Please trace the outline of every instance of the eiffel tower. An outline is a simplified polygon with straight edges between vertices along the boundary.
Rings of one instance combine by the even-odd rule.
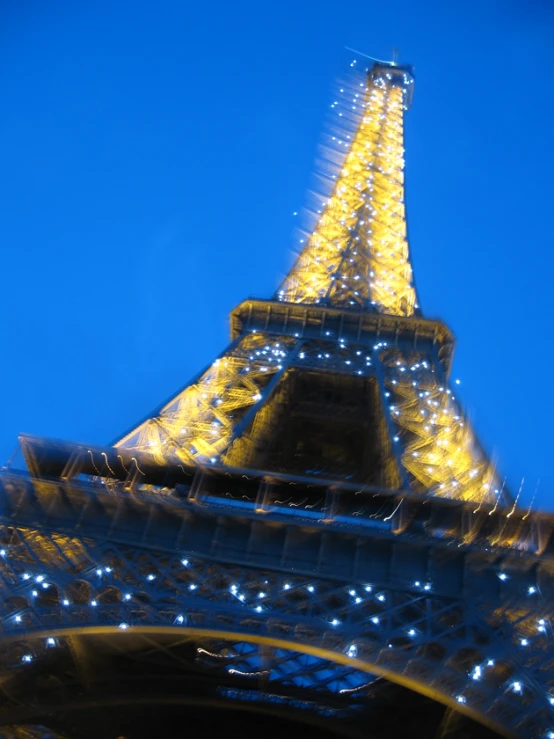
[[[264,731],[268,737],[299,726],[308,736],[457,738],[502,736],[535,739],[554,738],[553,572],[553,517],[518,508],[477,438],[448,381],[455,337],[444,323],[422,317],[410,263],[404,197],[403,116],[412,104],[414,79],[411,66],[379,62],[353,78],[333,107],[339,124],[326,151],[326,179],[299,257],[272,300],[247,299],[231,312],[231,345],[195,380],[113,445],[102,447],[20,436],[21,459],[5,467],[0,478],[0,645],[0,737],[59,738],[178,736],[190,726],[210,732]]]

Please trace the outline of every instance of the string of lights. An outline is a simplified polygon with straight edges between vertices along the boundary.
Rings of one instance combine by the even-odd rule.
[[[272,301],[245,300],[231,315],[232,344],[191,384],[110,448],[20,437],[27,471],[12,467],[0,476],[0,621],[6,684],[42,687],[32,679],[49,665],[58,665],[55,678],[87,682],[80,647],[95,636],[117,640],[119,655],[147,646],[147,654],[168,657],[202,675],[216,676],[219,694],[238,700],[283,703],[340,716],[377,693],[380,685],[395,682],[508,734],[526,739],[554,739],[554,674],[549,654],[552,640],[551,571],[553,519],[518,508],[521,489],[513,500],[477,438],[449,380],[454,337],[444,324],[421,317],[410,261],[404,198],[404,114],[411,104],[414,80],[410,67],[379,62],[360,79],[344,85],[330,109],[336,120],[324,154],[328,193],[316,193],[312,230],[301,241],[301,253]],[[0,717],[18,701],[7,689],[0,694]]]
[[[277,298],[284,301],[321,303],[365,309],[372,306],[379,312],[408,316],[413,314],[417,304],[408,252],[403,183],[404,160],[403,135],[403,113],[407,106],[407,88],[413,84],[413,78],[406,72],[381,71],[369,75],[367,82],[360,82],[358,88],[343,89],[343,106],[337,100],[331,106],[342,120],[346,109],[358,124],[352,137],[346,130],[331,137],[331,146],[343,159],[332,193],[323,206],[323,210],[296,263],[277,293]],[[332,161],[333,155],[328,151],[328,159]]]
[[[544,716],[550,716],[554,702],[551,685],[541,688],[530,668],[545,650],[552,636],[548,607],[537,586],[527,586],[528,609],[513,612],[516,623],[494,629],[475,612],[476,605],[440,595],[431,581],[416,581],[394,589],[370,582],[346,582],[220,563],[148,550],[137,556],[136,550],[82,539],[21,531],[16,535],[3,530],[5,544],[0,557],[0,593],[6,606],[0,624],[2,634],[25,635],[10,648],[11,670],[23,669],[46,657],[51,650],[66,648],[66,636],[78,623],[80,630],[101,625],[129,633],[156,622],[174,629],[216,629],[223,608],[228,618],[233,615],[233,630],[243,630],[248,639],[233,642],[204,639],[206,645],[197,647],[198,658],[214,669],[224,669],[229,675],[309,686],[345,696],[355,695],[373,685],[367,678],[367,670],[384,674],[393,667],[409,676],[423,670],[433,675],[435,689],[445,690],[445,699],[476,708],[491,704],[499,711],[504,702],[524,712],[531,698]],[[269,662],[258,650],[253,634],[265,635],[268,629],[297,648],[279,647]],[[498,573],[503,606],[511,613],[511,599],[520,597],[520,584],[505,570]],[[302,653],[303,647],[325,644],[330,657],[344,667],[336,669],[322,657]],[[442,658],[438,661],[423,657],[422,648],[440,642]],[[59,554],[44,571],[44,547]],[[469,639],[464,625],[470,621],[479,633],[479,640]],[[70,571],[63,552],[74,552]],[[474,692],[476,684],[482,685],[479,695]],[[163,609],[153,605],[165,601]],[[443,671],[446,662],[449,666],[446,676]]]

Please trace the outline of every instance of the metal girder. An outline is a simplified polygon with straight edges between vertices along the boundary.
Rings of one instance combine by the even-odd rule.
[[[297,566],[303,546],[311,546],[298,527],[288,528],[290,539],[278,567],[242,565],[219,561],[218,553],[227,551],[234,540],[237,557],[245,555],[241,537],[227,525],[215,532],[210,554],[202,558],[187,554],[184,546],[177,555],[144,544],[119,544],[105,539],[100,532],[85,538],[10,526],[2,528],[2,641],[15,644],[2,668],[13,675],[39,660],[64,637],[100,633],[174,634],[235,643],[268,645],[281,656],[274,678],[282,681],[287,673],[291,680],[346,696],[368,681],[363,674],[379,675],[446,703],[511,736],[542,737],[554,719],[548,695],[554,686],[554,665],[549,657],[550,621],[554,604],[554,589],[524,591],[516,573],[505,567],[506,581],[498,580],[498,570],[489,563],[489,572],[480,572],[478,563],[472,573],[471,595],[447,596],[439,580],[440,566],[425,564],[429,579],[405,582],[410,573],[405,557],[397,552],[396,579],[376,578],[379,562],[371,548],[358,560],[360,569],[347,579],[323,573],[298,573]],[[238,664],[236,646],[229,653],[229,669],[258,673],[261,664],[258,650],[241,650]],[[328,531],[318,555],[325,559],[332,555]],[[322,669],[321,660],[348,668],[345,672]],[[499,584],[494,593],[487,587],[491,574]],[[314,657],[299,663],[292,653],[303,653]],[[349,549],[342,558],[353,561]],[[295,668],[285,667],[292,658]]]
[[[369,74],[366,80],[353,90],[348,111],[355,111],[356,128],[348,138],[348,149],[337,175],[333,190],[328,198],[323,198],[315,226],[295,264],[278,291],[277,298],[288,302],[316,303],[359,308],[373,307],[378,312],[411,317],[418,308],[408,251],[404,198],[403,173],[404,167],[403,126],[404,102],[414,80],[407,70],[383,69],[381,74]],[[337,148],[343,154],[343,142],[339,139]]]
[[[371,350],[378,342],[386,342],[390,346],[406,350],[430,351],[435,346],[447,373],[450,367],[455,341],[453,334],[442,321],[426,319],[420,316],[404,317],[350,309],[341,309],[328,306],[249,299],[237,306],[231,313],[231,336],[234,341],[242,335],[255,331],[272,337],[285,336],[301,339],[332,341],[336,343],[340,340],[361,345]]]
[[[353,342],[340,335],[308,340],[285,335],[278,337],[254,331],[244,335],[205,372],[157,413],[117,443],[118,461],[125,469],[130,487],[146,476],[138,455],[146,456],[158,466],[206,464],[256,468],[260,449],[267,447],[267,441],[279,425],[284,406],[282,395],[286,394],[291,372],[358,378],[369,382],[376,377],[380,379],[381,407],[377,415],[366,420],[375,426],[375,434],[387,459],[397,450],[394,473],[389,460],[385,476],[395,488],[400,486],[433,495],[473,501],[507,504],[510,500],[455,398],[433,343],[418,351],[393,346],[387,341]],[[103,461],[93,462],[97,476],[115,475],[105,451]],[[77,457],[68,460],[61,477],[67,479],[81,467],[84,459]],[[323,417],[337,417],[337,408],[327,409],[318,396],[319,411]],[[38,476],[38,461],[29,449],[27,460],[33,475]],[[295,396],[288,400],[292,408],[300,400]],[[388,432],[378,430],[384,423]]]
[[[447,383],[455,337],[442,322],[423,319],[418,305],[408,250],[404,192],[403,112],[411,103],[413,80],[411,68],[378,62],[354,90],[345,115],[353,131],[325,156],[341,165],[330,195],[321,201],[312,235],[273,301],[247,300],[231,314],[232,343],[215,362],[112,447],[94,447],[21,437],[27,471],[11,470],[0,476],[0,725],[20,738],[44,736],[40,718],[65,706],[95,707],[119,684],[114,702],[133,704],[134,665],[149,665],[145,680],[157,688],[175,667],[193,697],[212,705],[219,699],[285,704],[340,719],[371,703],[383,685],[397,684],[449,707],[438,732],[443,739],[455,732],[462,714],[516,739],[554,738],[554,662],[551,645],[554,614],[554,517],[519,510],[503,487]],[[176,699],[156,694],[161,704]]]
[[[38,460],[40,479],[32,481],[20,473],[6,473],[0,480],[3,509],[8,516],[24,522],[44,521],[46,515],[65,529],[92,524],[100,517],[115,535],[116,531],[129,532],[138,528],[142,537],[144,523],[143,508],[155,504],[160,515],[173,520],[177,529],[166,534],[179,545],[179,529],[186,511],[212,510],[255,519],[269,518],[275,522],[319,526],[323,522],[341,527],[347,524],[352,533],[388,532],[394,536],[406,533],[410,541],[431,541],[438,547],[470,547],[472,551],[516,553],[521,556],[542,554],[546,562],[554,553],[554,517],[511,507],[461,501],[334,480],[224,467],[160,466],[144,455],[138,457],[143,476],[129,485],[126,469],[133,450],[125,456],[114,448],[78,447],[83,465],[78,479],[55,481],[75,451],[75,445],[26,437],[23,442]],[[330,487],[335,491],[333,510],[329,512],[325,503]],[[101,478],[95,473],[103,465]]]

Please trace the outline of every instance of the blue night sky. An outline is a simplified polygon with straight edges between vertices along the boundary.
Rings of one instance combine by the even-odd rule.
[[[549,0],[474,0],[446,2],[319,0],[190,3],[185,0],[102,0],[86,3],[3,1],[0,6],[0,167],[1,333],[2,339],[0,459],[8,459],[21,432],[101,444],[111,442],[184,384],[227,345],[229,310],[247,296],[270,297],[292,263],[297,223],[292,213],[306,204],[334,92],[352,57],[343,47],[349,46],[386,60],[398,46],[401,61],[416,65],[415,103],[407,118],[407,199],[412,255],[424,314],[444,319],[459,337],[452,376],[461,378],[460,395],[486,449],[495,454],[512,490],[525,478],[522,502],[529,505],[538,479],[541,485],[534,505],[554,510],[554,445],[552,235],[554,12]]]

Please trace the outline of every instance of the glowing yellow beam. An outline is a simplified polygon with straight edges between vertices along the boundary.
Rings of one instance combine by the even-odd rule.
[[[472,707],[470,703],[460,704],[454,695],[441,690],[414,676],[387,666],[386,662],[377,659],[373,660],[350,657],[331,648],[308,644],[293,640],[261,635],[256,633],[220,629],[200,628],[184,626],[167,625],[152,626],[134,625],[128,632],[141,635],[178,637],[185,636],[196,639],[214,639],[263,645],[275,649],[283,649],[313,656],[320,659],[361,670],[407,688],[444,704],[483,724],[507,739],[518,739],[515,735],[487,715]],[[27,638],[45,639],[50,636],[56,638],[72,636],[76,634],[83,636],[112,636],[118,639],[123,639],[121,629],[115,625],[85,626],[50,628],[46,631],[39,629],[25,632]],[[5,634],[2,639],[9,642],[18,635]]]
[[[273,375],[280,370],[289,350],[296,342],[291,339],[272,340],[256,333],[244,337],[239,344],[231,353],[216,360],[195,384],[188,387],[168,403],[158,415],[147,420],[114,445],[151,455],[158,464],[179,460],[186,463],[215,460],[224,454],[232,440],[234,429],[250,408],[261,403],[264,389]]]
[[[482,452],[474,433],[449,388],[441,382],[427,358],[415,356],[406,359],[398,352],[392,352],[384,357],[385,383],[391,399],[389,410],[392,420],[396,427],[402,450],[401,462],[422,489],[438,496],[470,501],[494,503],[500,491],[500,485],[493,466]]]
[[[332,193],[304,249],[278,292],[279,299],[290,302],[325,303],[336,305],[362,307],[373,304],[379,312],[407,316],[414,314],[416,302],[407,242],[403,176],[404,164],[403,131],[404,89],[384,75],[380,77],[370,76],[364,89],[363,112]]]

